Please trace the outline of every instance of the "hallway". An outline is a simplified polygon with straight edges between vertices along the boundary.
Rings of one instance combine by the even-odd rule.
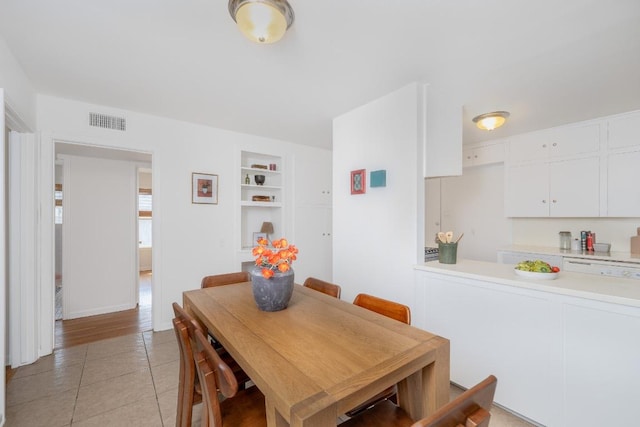
[[[55,320],[55,349],[59,349],[92,342],[100,340],[152,330],[152,271],[140,272],[139,306],[135,309],[68,320]]]

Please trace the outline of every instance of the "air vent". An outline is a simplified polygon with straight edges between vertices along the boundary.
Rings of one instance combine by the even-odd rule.
[[[122,131],[126,131],[126,118],[113,116],[97,113],[89,113],[89,125],[95,127]]]

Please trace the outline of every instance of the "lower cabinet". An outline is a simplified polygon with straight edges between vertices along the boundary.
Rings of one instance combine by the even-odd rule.
[[[637,421],[636,411],[639,395],[637,389],[640,378],[640,309],[503,285],[480,280],[455,277],[416,270],[416,304],[418,311],[414,325],[449,339],[451,343],[451,381],[467,388],[493,373],[498,379],[495,401],[512,411],[544,426],[595,426],[634,425]]]

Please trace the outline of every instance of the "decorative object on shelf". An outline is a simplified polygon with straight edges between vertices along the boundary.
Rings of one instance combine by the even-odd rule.
[[[218,175],[198,173],[192,173],[192,203],[197,204],[218,204]]]
[[[274,171],[278,170],[277,169],[277,167],[275,163],[271,163],[270,165],[269,163],[269,170]]]
[[[496,111],[493,112],[482,114],[475,117],[471,120],[476,124],[479,129],[491,131],[503,125],[506,121],[506,120],[510,115],[510,113],[503,111]]]
[[[268,167],[267,165],[257,164],[253,164],[252,163],[251,168],[256,169],[268,169]]]
[[[269,242],[267,238],[259,238],[256,245],[251,252],[256,259],[255,267],[250,271],[254,298],[259,309],[263,311],[279,311],[285,309],[288,305],[293,292],[294,278],[294,272],[291,265],[297,258],[298,249],[284,238],[270,242],[274,249],[268,248]]]
[[[370,187],[386,187],[386,170],[380,170],[376,171],[372,171],[370,174]]]
[[[228,4],[228,9],[231,16],[245,37],[254,42],[267,44],[274,43],[281,39],[292,24],[294,20],[294,11],[286,0],[230,0]]]
[[[361,169],[359,170],[355,170],[351,172],[351,195],[358,194],[365,194],[366,190],[366,169]]]
[[[273,224],[272,222],[263,222],[261,228],[260,232],[266,234],[266,239],[269,240],[269,235],[274,233],[274,229]]]
[[[254,179],[257,185],[263,185],[265,182],[265,175],[254,175]]]
[[[250,184],[250,179],[248,174],[246,174],[245,180],[245,184],[248,185]]]
[[[267,236],[268,235],[264,232],[254,232],[253,235],[252,245],[257,245],[260,240],[264,239],[268,241]]]
[[[256,195],[252,196],[252,201],[265,202],[271,202],[272,200],[270,196],[262,195]]]

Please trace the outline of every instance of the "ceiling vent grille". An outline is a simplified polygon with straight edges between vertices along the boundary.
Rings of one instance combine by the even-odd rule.
[[[95,127],[122,131],[126,131],[126,120],[125,118],[90,112],[89,115],[89,125]]]

